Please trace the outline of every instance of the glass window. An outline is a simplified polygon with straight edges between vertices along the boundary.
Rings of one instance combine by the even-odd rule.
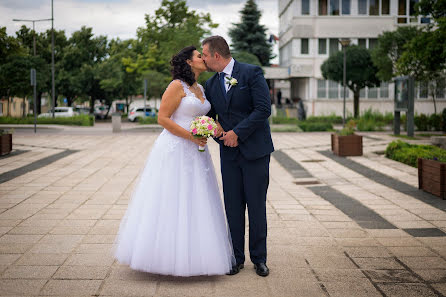
[[[399,0],[398,3],[398,15],[402,15],[402,16],[406,15],[406,0]]]
[[[302,0],[302,15],[309,15],[310,11],[310,4],[309,0]]]
[[[415,4],[419,2],[418,0],[410,0],[409,10],[409,14],[412,16],[415,15],[416,10],[415,9]]]
[[[360,90],[360,98],[365,98],[366,96],[366,89],[364,88]]]
[[[379,15],[379,0],[369,0],[369,15]]]
[[[381,14],[384,15],[389,15],[390,13],[390,0],[382,0],[381,4],[382,4],[381,10]]]
[[[369,41],[369,49],[371,49],[375,48],[378,42],[378,39],[372,38],[370,38]]]
[[[445,98],[445,91],[446,81],[442,80],[437,80],[436,83],[436,97],[439,98]]]
[[[301,54],[308,54],[309,52],[309,42],[308,38],[304,38],[302,39],[301,40]]]
[[[423,24],[429,24],[430,22],[430,18],[426,17],[421,17],[420,22]]]
[[[417,85],[419,85],[419,98],[427,98],[428,96],[428,82],[421,82]]]
[[[338,98],[338,83],[337,83],[333,81],[329,80],[328,87],[328,97],[331,98]]]
[[[317,94],[318,98],[326,98],[327,94],[326,93],[326,80],[318,79],[317,88]]]
[[[380,98],[389,98],[389,86],[388,82],[381,82],[380,89]]]
[[[332,55],[339,51],[338,39],[330,39],[329,42],[330,43],[329,46],[329,55]]]
[[[358,39],[358,46],[361,47],[366,48],[366,39]]]
[[[319,0],[319,15],[327,15],[327,0]]]
[[[363,15],[367,14],[367,0],[358,0],[358,14],[363,14]]]
[[[368,91],[368,98],[377,98],[378,90],[378,88],[374,87],[373,88],[369,88]]]
[[[342,0],[342,14],[345,15],[350,15],[350,0]]]
[[[339,15],[340,13],[339,0],[330,0],[330,15]]]
[[[327,54],[327,44],[326,39],[318,39],[318,53],[321,54]]]

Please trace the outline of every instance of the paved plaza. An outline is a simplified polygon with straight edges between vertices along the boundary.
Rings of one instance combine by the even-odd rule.
[[[388,143],[395,139],[386,133],[364,133],[364,157],[336,158],[330,153],[330,133],[272,133],[276,151],[271,159],[270,182],[267,205],[268,221],[268,265],[272,273],[266,278],[258,277],[248,261],[244,269],[235,276],[176,278],[133,271],[113,259],[114,240],[137,178],[159,132],[156,128],[141,128],[136,125],[129,126],[120,133],[112,134],[110,123],[88,128],[65,128],[56,126],[33,133],[31,129],[17,129],[13,137],[14,151],[10,156],[0,157],[0,296],[207,296],[244,297],[279,296],[283,297],[306,296],[358,297],[391,296],[412,297],[446,295],[446,201],[418,190],[417,169],[385,158],[382,154]],[[220,180],[220,168],[217,143],[210,141],[208,145]]]

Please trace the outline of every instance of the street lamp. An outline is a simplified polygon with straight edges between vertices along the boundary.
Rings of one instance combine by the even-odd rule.
[[[343,100],[343,127],[345,126],[345,122],[346,104],[346,47],[350,45],[351,40],[347,38],[343,38],[345,39],[339,39],[340,44],[341,43],[343,50],[343,85],[344,89]]]
[[[36,56],[36,47],[35,30],[35,22],[48,21],[53,19],[39,19],[35,20],[19,19],[13,19],[14,22],[32,22],[33,24],[33,55]]]

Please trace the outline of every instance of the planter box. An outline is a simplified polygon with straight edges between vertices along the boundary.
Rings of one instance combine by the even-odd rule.
[[[331,134],[331,144],[333,153],[339,156],[362,156],[363,153],[362,136],[354,134],[345,136],[341,136],[335,133]]]
[[[12,149],[12,134],[3,134],[5,135],[0,135],[0,155],[5,155],[10,153]]]
[[[446,199],[446,163],[438,161],[418,158],[418,172],[419,188],[443,199]]]

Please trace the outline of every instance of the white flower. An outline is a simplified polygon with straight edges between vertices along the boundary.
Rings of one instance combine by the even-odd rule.
[[[227,82],[228,84],[232,86],[234,86],[238,84],[238,83],[237,79],[228,76],[227,78],[226,76]]]

